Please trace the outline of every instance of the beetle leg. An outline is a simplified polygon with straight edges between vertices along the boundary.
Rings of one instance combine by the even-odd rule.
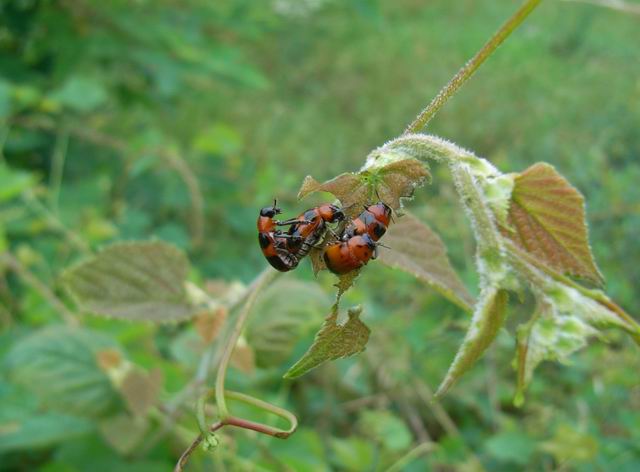
[[[298,224],[307,224],[311,223],[311,221],[305,220],[300,220],[296,218],[293,218],[288,220],[282,221],[277,221],[276,219],[275,224],[278,226],[284,226]]]

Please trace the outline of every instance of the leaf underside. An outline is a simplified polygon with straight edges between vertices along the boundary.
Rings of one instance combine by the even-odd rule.
[[[318,333],[312,345],[299,361],[294,364],[285,374],[283,378],[296,378],[327,361],[348,357],[364,351],[371,330],[360,320],[361,308],[356,308],[348,310],[348,320],[342,325],[337,324],[338,308],[336,303]]]
[[[447,256],[446,248],[439,236],[431,230],[431,228],[412,215],[408,213],[397,219],[396,223],[390,226],[385,236],[385,243],[390,249],[380,247],[379,260],[387,266],[400,269],[410,274],[432,286],[442,294],[467,311],[471,311],[475,302],[452,267]]]
[[[457,353],[443,381],[436,392],[435,397],[442,397],[458,379],[474,365],[494,340],[505,320],[508,298],[508,294],[506,290],[487,287],[481,294],[473,315],[470,326],[464,340]]]
[[[93,257],[66,272],[63,277],[66,286],[83,309],[100,315],[129,320],[146,320],[160,322],[183,320],[195,315],[197,311],[188,302],[185,286],[189,265],[187,258],[182,252],[170,244],[158,241],[150,242],[117,243],[106,248]]]
[[[602,285],[603,279],[594,261],[589,244],[585,213],[584,197],[550,165],[545,163],[536,163],[516,177],[508,217],[509,228],[502,228],[503,234],[511,239],[519,246],[552,268],[560,272],[583,278],[595,284]]]

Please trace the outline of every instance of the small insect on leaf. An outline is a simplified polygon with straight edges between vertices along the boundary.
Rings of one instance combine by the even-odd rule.
[[[330,314],[326,319],[321,329],[317,334],[313,344],[300,360],[285,373],[284,378],[295,378],[300,376],[327,361],[348,357],[364,351],[369,338],[370,330],[360,319],[362,308],[358,307],[348,310],[348,320],[342,325],[337,324],[338,312],[338,307],[335,303]]]
[[[538,162],[516,177],[508,217],[509,230],[503,226],[502,231],[505,236],[511,239],[519,246],[557,271],[586,279],[595,284],[603,285],[603,278],[596,265],[589,245],[587,226],[585,220],[585,208],[583,196],[562,176],[551,165]]]

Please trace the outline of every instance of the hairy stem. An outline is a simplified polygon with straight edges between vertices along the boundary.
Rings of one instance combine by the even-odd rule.
[[[542,0],[526,0],[523,4],[499,29],[476,54],[471,60],[466,63],[450,81],[446,84],[429,104],[406,129],[403,134],[414,133],[420,131],[458,90],[495,51],[500,45],[527,17],[539,4]]]

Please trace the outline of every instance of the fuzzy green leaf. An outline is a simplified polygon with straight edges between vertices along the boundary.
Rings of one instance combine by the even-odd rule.
[[[400,269],[413,275],[417,278],[425,282],[465,310],[471,311],[475,300],[469,293],[450,264],[445,246],[437,234],[432,231],[428,226],[408,213],[390,226],[385,236],[385,244],[392,249],[380,248],[380,261],[388,266]]]
[[[509,228],[503,228],[503,233],[522,248],[557,271],[584,278],[599,285],[603,284],[603,279],[594,261],[589,244],[585,214],[584,197],[550,165],[545,163],[536,163],[516,177],[508,217]]]
[[[517,333],[517,349],[516,353],[517,369],[517,389],[514,403],[518,406],[524,402],[524,393],[532,378],[535,368],[543,361],[548,360],[564,362],[573,353],[586,346],[589,340],[600,335],[599,328],[614,327],[621,328],[636,336],[640,333],[640,328],[634,320],[622,318],[602,304],[585,296],[573,288],[558,283],[549,287],[546,294],[538,294],[537,310],[529,322],[519,327]]]
[[[78,437],[91,432],[95,428],[90,420],[65,414],[49,412],[41,413],[14,423],[0,425],[0,453],[17,450],[23,450],[33,454],[35,449],[50,447],[63,442],[68,442]]]
[[[131,320],[146,320],[158,322],[176,321],[189,318],[198,312],[188,301],[185,285],[189,266],[186,256],[175,247],[167,243],[156,241],[152,242],[120,243],[109,246],[90,259],[67,271],[63,277],[65,284],[83,309],[100,315]]]
[[[363,351],[369,338],[370,330],[359,318],[362,310],[360,307],[348,310],[348,320],[342,325],[337,324],[338,308],[336,303],[330,315],[326,319],[321,329],[316,336],[313,344],[300,360],[285,373],[284,378],[293,378],[298,377],[325,362],[354,355]]]
[[[504,322],[508,298],[507,291],[489,286],[484,289],[476,306],[468,331],[462,344],[459,349],[453,362],[435,395],[437,397],[442,397],[460,377],[474,365],[493,341]]]
[[[315,283],[311,283],[290,279],[280,280],[266,288],[260,295],[256,304],[258,313],[250,318],[246,331],[246,337],[248,344],[255,350],[257,366],[266,367],[278,366],[289,357],[299,339],[316,327],[322,316],[330,306],[331,300],[323,290]]]
[[[107,375],[99,366],[97,358],[98,352],[107,348],[111,348],[115,345],[110,339],[93,331],[60,327],[56,327],[40,331],[23,339],[12,348],[7,357],[7,364],[12,381],[33,391],[41,400],[44,405],[62,412],[91,417],[102,417],[118,404],[119,398]]]

